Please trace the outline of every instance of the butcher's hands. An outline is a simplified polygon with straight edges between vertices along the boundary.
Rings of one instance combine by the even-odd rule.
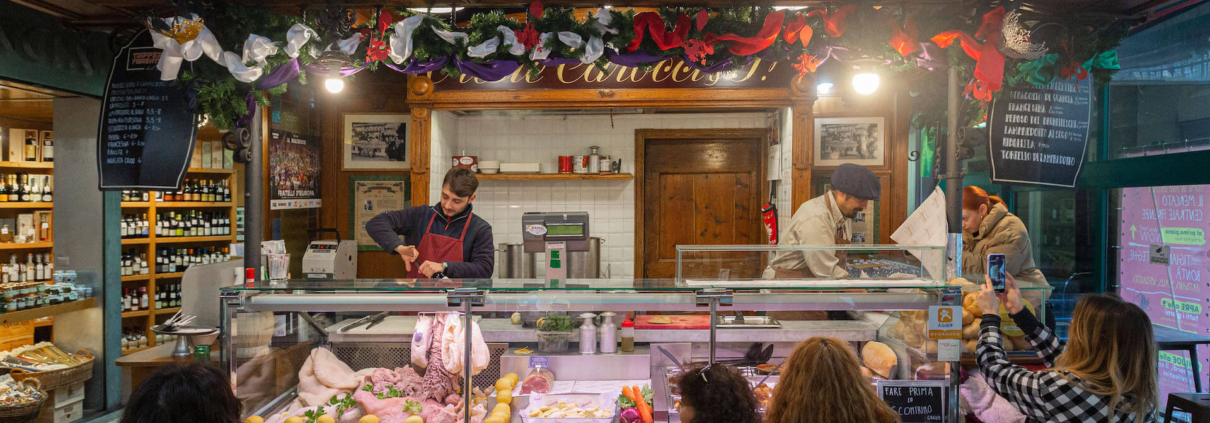
[[[410,272],[414,263],[418,258],[418,252],[416,248],[417,247],[400,245],[395,250],[401,257],[405,263],[406,270]]]
[[[1024,309],[1024,304],[1021,298],[1021,293],[1012,275],[1006,274],[1005,292],[1001,295],[1001,299],[1010,314],[1016,314]]]
[[[984,315],[999,315],[1000,301],[996,294],[990,278],[985,277],[985,284],[981,285],[981,291],[977,299],[977,305]]]
[[[418,271],[422,274],[428,278],[432,278],[433,275],[444,271],[444,266],[442,263],[438,263],[429,261],[424,261],[420,266]]]

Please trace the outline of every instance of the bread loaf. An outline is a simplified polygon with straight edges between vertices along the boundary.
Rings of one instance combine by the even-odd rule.
[[[882,343],[872,341],[867,343],[862,347],[861,355],[865,366],[881,377],[889,379],[893,368],[897,365],[897,358],[893,350],[888,346]]]

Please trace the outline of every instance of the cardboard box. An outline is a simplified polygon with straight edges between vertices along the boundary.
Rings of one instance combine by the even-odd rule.
[[[202,159],[202,143],[194,141],[194,148],[189,167],[192,168],[200,168]]]
[[[14,128],[9,130],[7,154],[4,160],[15,162],[25,162],[25,142],[27,138],[33,138],[36,142],[39,138],[38,131],[30,129],[20,129]]]
[[[15,323],[4,325],[0,325],[0,350],[8,350],[22,346],[33,344],[34,332],[35,328],[32,321],[26,321],[24,322]]]
[[[84,382],[79,382],[74,384],[55,389],[52,393],[54,407],[58,408],[75,403],[80,402],[84,399]]]
[[[234,169],[234,151],[230,150],[224,150],[223,166],[221,167],[224,169]]]
[[[224,145],[222,141],[214,141],[211,146],[212,150],[211,154],[212,160],[210,167],[216,169],[222,169],[224,165]]]
[[[76,421],[82,419],[83,415],[83,402],[79,401],[62,407],[58,407],[54,409],[53,418],[53,423],[67,423]]]
[[[197,143],[201,145],[201,160],[198,167],[203,168],[210,168],[212,161],[212,142],[206,141],[201,142]]]
[[[34,228],[34,218],[33,214],[19,214],[17,217],[17,232],[14,234],[16,238],[25,237],[25,242],[33,242],[29,237]]]

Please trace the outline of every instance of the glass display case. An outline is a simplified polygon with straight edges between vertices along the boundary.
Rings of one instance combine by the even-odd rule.
[[[618,394],[623,386],[649,386],[655,421],[677,421],[675,380],[683,368],[709,362],[732,364],[749,376],[764,405],[776,386],[777,374],[766,379],[800,341],[821,335],[851,343],[873,385],[883,381],[921,381],[945,388],[945,421],[957,410],[956,356],[948,363],[939,362],[938,345],[925,332],[930,306],[962,305],[964,287],[939,283],[941,279],[886,279],[852,280],[843,286],[813,286],[755,279],[738,286],[734,280],[377,280],[264,282],[223,290],[223,342],[220,351],[246,415],[260,415],[272,423],[322,407],[341,421],[356,421],[357,413],[419,414],[427,421],[474,421],[487,416],[502,401],[510,404],[511,421],[544,421],[529,418],[540,402],[572,394],[603,399],[596,407],[616,422]],[[632,343],[624,342],[623,320],[634,325]],[[469,314],[477,331],[458,330]]]

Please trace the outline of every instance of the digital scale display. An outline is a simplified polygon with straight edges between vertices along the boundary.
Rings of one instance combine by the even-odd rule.
[[[584,225],[547,225],[547,236],[584,236]]]

